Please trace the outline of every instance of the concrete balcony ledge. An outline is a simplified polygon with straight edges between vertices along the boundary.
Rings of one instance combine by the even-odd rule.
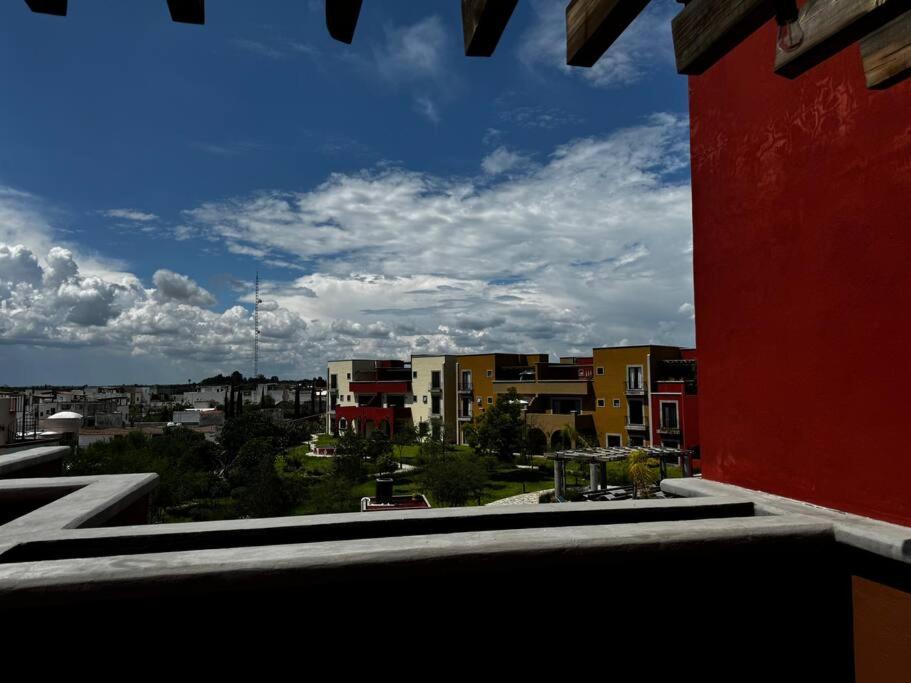
[[[665,479],[661,484],[662,491],[676,496],[691,497],[711,497],[720,496],[752,502],[758,515],[800,515],[813,517],[832,526],[834,539],[844,546],[907,564],[911,564],[911,528],[877,520],[734,485],[695,478],[680,479]]]
[[[59,475],[62,471],[62,462],[71,449],[67,446],[43,446],[11,451],[0,451],[0,479],[6,479],[12,477],[21,477]]]
[[[508,563],[526,567],[528,563],[562,564],[584,558],[595,565],[619,567],[650,563],[661,557],[674,555],[716,557],[721,553],[760,554],[771,548],[804,554],[816,552],[831,543],[831,527],[810,517],[791,516],[700,520],[684,525],[673,522],[644,522],[614,525],[591,525],[556,528],[511,529],[477,532],[375,538],[259,547],[226,548],[180,552],[82,558],[74,560],[1,564],[0,569],[0,606],[5,607],[66,600],[91,601],[103,594],[107,598],[134,594],[138,590],[153,590],[158,594],[193,594],[255,579],[263,587],[275,589],[358,581],[396,574],[447,575],[457,566],[460,572]]]

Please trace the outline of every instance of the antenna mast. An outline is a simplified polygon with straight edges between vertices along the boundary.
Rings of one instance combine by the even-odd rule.
[[[259,337],[260,333],[259,320],[259,306],[262,301],[259,294],[259,276],[257,270],[256,274],[255,285],[254,314],[254,335],[253,358],[253,375],[254,379],[258,377],[259,349]]]

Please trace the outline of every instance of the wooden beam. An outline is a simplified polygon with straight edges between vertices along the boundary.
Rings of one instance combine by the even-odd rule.
[[[860,48],[868,87],[872,89],[886,89],[911,76],[911,12],[906,12],[882,28],[863,39],[860,44]]]
[[[326,22],[330,36],[336,40],[348,44],[352,43],[362,4],[362,0],[326,0]]]
[[[466,56],[490,57],[494,52],[519,0],[462,0],[461,5],[465,52]]]
[[[26,0],[27,5],[33,12],[59,16],[66,16],[67,12],[67,0]]]
[[[672,22],[677,68],[679,74],[696,75],[702,74],[757,30],[774,17],[774,3],[769,0],[691,0]]]
[[[605,52],[620,36],[648,4],[650,0],[571,0],[566,10],[567,52],[567,64],[574,66],[589,67],[593,66]]]
[[[799,22],[804,34],[804,42],[792,52],[777,52],[775,67],[775,72],[788,78],[795,78],[821,63],[845,48],[877,30],[911,8],[911,0],[809,0],[799,11]]]
[[[173,22],[201,25],[205,24],[205,9],[204,0],[168,0],[168,6],[171,18]]]

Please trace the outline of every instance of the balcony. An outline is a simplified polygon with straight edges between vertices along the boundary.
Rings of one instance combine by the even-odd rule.
[[[642,418],[641,422],[632,423],[627,415],[626,422],[626,427],[628,431],[637,431],[635,432],[647,431],[649,428],[649,423],[647,418]]]
[[[397,381],[352,381],[349,385],[350,391],[355,394],[412,394],[412,385],[410,381]]]
[[[435,386],[431,385],[428,390],[430,394],[438,394],[442,393],[442,385],[439,385]]]
[[[499,394],[507,393],[511,389],[515,389],[519,395],[543,395],[566,396],[587,396],[591,384],[589,380],[536,380],[532,379],[527,381],[519,380],[494,380],[494,393]]]
[[[471,382],[466,384],[459,384],[458,389],[458,393],[469,393],[469,394],[473,392],[473,386]]]
[[[643,384],[639,383],[631,383],[627,380],[625,383],[625,392],[627,396],[643,396],[646,394],[646,390]]]
[[[660,425],[657,430],[659,434],[666,435],[679,436],[681,432],[679,425],[671,426]]]
[[[583,575],[610,583],[633,575],[643,590],[612,592],[607,627],[612,645],[638,657],[654,652],[654,640],[641,638],[674,608],[668,627],[695,634],[713,646],[673,660],[674,677],[716,680],[707,671],[730,675],[728,657],[750,662],[751,675],[763,670],[772,679],[853,680],[852,639],[869,636],[865,621],[876,617],[871,591],[896,589],[908,577],[911,529],[697,478],[664,480],[662,490],[678,498],[592,503],[434,509],[151,525],[143,524],[155,474],[88,477],[46,477],[0,480],[0,612],[15,617],[15,633],[34,634],[33,624],[66,626],[67,644],[96,645],[99,625],[129,624],[129,628],[114,628],[106,637],[143,645],[168,626],[199,617],[263,623],[278,610],[310,609],[321,617],[300,627],[309,642],[328,647],[364,608],[363,595],[382,595],[392,584],[428,597],[450,614],[424,643],[420,632],[413,633],[419,657],[442,658],[452,637],[466,632],[512,639],[510,647],[526,645],[527,633],[501,631],[499,622],[478,621],[477,615],[503,599],[504,576],[514,594],[536,594],[544,576],[561,582]],[[29,457],[42,468],[49,452],[15,453],[19,467],[0,476],[25,477]],[[223,634],[203,629],[196,644],[211,647]],[[656,609],[642,609],[643,592],[660,596]],[[63,459],[68,448],[50,454]],[[669,586],[668,576],[684,579]]]

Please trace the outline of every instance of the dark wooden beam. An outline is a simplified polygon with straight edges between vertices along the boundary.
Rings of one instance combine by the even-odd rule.
[[[33,12],[59,16],[66,16],[67,12],[67,0],[26,0],[27,5]]]
[[[867,85],[870,89],[886,89],[911,76],[911,12],[906,12],[882,28],[863,39],[860,45]]]
[[[465,52],[466,56],[488,57],[493,54],[519,0],[462,0],[461,5]]]
[[[362,4],[362,0],[326,0],[326,18],[327,26],[330,36],[336,40],[348,44],[352,43]]]
[[[175,22],[202,25],[205,23],[205,9],[204,0],[168,0],[168,6],[171,18]]]
[[[567,64],[574,66],[589,67],[593,66],[605,52],[620,36],[648,4],[650,0],[571,0],[566,10],[567,52]]]
[[[788,78],[795,78],[821,63],[845,48],[879,29],[911,8],[911,0],[810,0],[800,9],[799,21],[804,34],[804,42],[792,52],[777,52],[775,72]]]
[[[673,35],[678,73],[692,75],[702,74],[757,30],[774,17],[774,3],[770,0],[691,0],[672,22]]]

